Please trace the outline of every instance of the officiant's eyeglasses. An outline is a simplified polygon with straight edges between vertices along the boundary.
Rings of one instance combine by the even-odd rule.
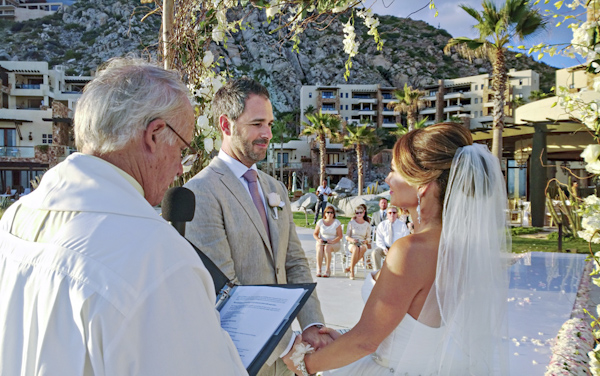
[[[174,132],[177,137],[182,141],[187,148],[187,151],[183,154],[185,155],[182,160],[181,164],[184,166],[191,166],[198,158],[198,154],[197,150],[190,145],[174,128],[167,123],[165,121],[165,124],[170,130]]]

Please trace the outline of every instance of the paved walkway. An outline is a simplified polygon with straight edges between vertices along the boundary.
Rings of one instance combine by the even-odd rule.
[[[361,296],[361,288],[364,281],[364,273],[360,270],[356,275],[356,280],[350,280],[346,277],[341,264],[340,257],[337,258],[337,263],[336,274],[326,278],[316,278],[316,257],[315,242],[312,229],[297,226],[296,229],[309,263],[314,281],[317,282],[317,293],[321,302],[321,306],[325,319],[325,324],[333,328],[350,328],[358,322],[364,306]]]

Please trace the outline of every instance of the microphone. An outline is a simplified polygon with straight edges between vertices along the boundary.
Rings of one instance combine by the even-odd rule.
[[[171,223],[180,234],[185,237],[185,223],[190,221],[194,218],[195,204],[195,194],[190,190],[183,187],[174,187],[167,190],[161,203],[163,218]]]
[[[185,238],[185,232],[186,222],[193,220],[195,209],[195,196],[192,191],[184,187],[174,187],[167,190],[163,198],[161,206],[163,218],[171,223],[174,228]],[[222,289],[232,284],[227,277],[214,263],[214,262],[192,243],[188,239],[188,243],[192,246],[211,275],[214,285],[216,295],[218,296]]]

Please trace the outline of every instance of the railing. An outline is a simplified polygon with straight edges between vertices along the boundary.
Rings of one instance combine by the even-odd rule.
[[[34,147],[32,146],[26,147],[28,146],[0,146],[0,157],[19,158],[33,158],[35,155]]]
[[[334,107],[328,107],[322,106],[321,109],[323,111],[335,111],[338,110]]]
[[[277,162],[276,164],[275,162],[275,168],[278,169],[282,167],[284,168],[301,169],[302,167],[302,163],[294,162],[296,163],[285,162],[282,164],[281,162]]]
[[[41,89],[41,84],[16,84],[15,87],[17,89]]]
[[[358,95],[353,95],[352,98],[359,99],[374,99],[369,95],[364,95],[356,94]]]
[[[35,158],[35,146],[0,146],[0,157],[17,158]],[[62,148],[64,153],[60,153],[60,150],[57,150],[56,156],[67,156],[77,151],[76,148],[64,146],[54,145],[49,144],[48,147],[56,149]]]
[[[336,97],[336,95],[332,94],[324,94],[323,92],[322,97],[324,99],[335,99]]]

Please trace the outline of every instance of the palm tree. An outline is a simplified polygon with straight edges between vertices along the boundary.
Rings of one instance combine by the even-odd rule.
[[[407,115],[408,129],[413,131],[414,126],[417,121],[418,111],[426,106],[428,102],[422,99],[426,96],[425,92],[417,89],[413,89],[412,87],[405,83],[404,88],[396,90],[393,93],[398,101],[394,102],[390,102],[387,107],[397,112],[404,113]]]
[[[409,131],[408,127],[407,127],[402,124],[398,123],[396,124],[398,128],[394,130],[389,132],[389,133],[393,135],[398,139],[402,137],[408,133]],[[414,128],[415,129],[420,129],[426,127],[426,122],[430,119],[427,117],[424,118],[415,123]]]
[[[540,90],[532,90],[530,94],[528,99],[531,101],[536,101],[550,96],[550,94],[548,93],[546,93]]]
[[[289,126],[293,121],[294,115],[293,113],[286,113],[273,122],[272,129],[273,139],[278,139],[280,143],[280,181],[284,182],[283,181],[283,171],[284,167],[283,158],[283,143],[290,139],[285,135],[290,136],[291,130]]]
[[[347,134],[344,137],[344,147],[355,147],[357,160],[358,180],[358,196],[362,195],[364,183],[363,152],[365,146],[379,143],[380,141],[376,135],[375,129],[365,124],[357,126],[349,123],[346,127]]]
[[[304,135],[315,135],[319,143],[320,165],[320,177],[319,181],[325,180],[326,150],[326,138],[334,139],[339,137],[339,133],[341,126],[341,119],[337,116],[329,114],[323,114],[320,109],[318,113],[304,114],[310,123],[303,122],[304,129],[301,134]]]
[[[502,133],[504,126],[504,116],[505,94],[508,77],[505,56],[509,43],[515,39],[521,40],[545,28],[547,23],[538,9],[534,9],[528,0],[507,0],[499,10],[493,0],[483,0],[482,5],[484,9],[480,12],[468,5],[458,5],[478,22],[474,27],[479,33],[479,38],[473,39],[462,37],[450,39],[443,52],[450,55],[452,48],[460,55],[471,59],[475,57],[484,57],[489,59],[493,66],[492,84],[494,92],[493,125],[493,136],[492,153],[500,159],[502,158]]]
[[[308,105],[304,110],[304,114],[305,116],[309,114],[314,114],[316,112],[316,108],[314,106],[310,105]]]
[[[515,97],[514,96],[511,102],[513,106],[513,108],[517,108],[527,103],[524,98],[519,96],[518,96]]]

